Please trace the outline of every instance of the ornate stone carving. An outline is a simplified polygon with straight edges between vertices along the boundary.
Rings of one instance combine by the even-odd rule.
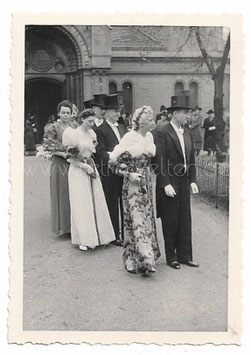
[[[28,49],[28,53],[27,57],[28,65],[33,69],[40,72],[44,72],[50,70],[53,66],[55,62],[55,53],[53,48],[48,42],[42,41],[38,41],[31,43]]]

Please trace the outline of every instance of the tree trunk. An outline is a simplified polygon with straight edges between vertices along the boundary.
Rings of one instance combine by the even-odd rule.
[[[223,104],[223,99],[224,95],[223,91],[224,77],[224,73],[218,72],[214,80],[214,107],[216,126],[216,151],[223,151],[224,130],[225,126],[225,122],[223,119],[223,113],[224,109]]]

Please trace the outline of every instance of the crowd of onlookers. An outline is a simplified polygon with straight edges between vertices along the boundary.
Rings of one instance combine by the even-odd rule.
[[[215,155],[216,149],[216,140],[217,128],[214,111],[211,109],[207,111],[206,116],[202,114],[202,108],[198,106],[194,107],[196,108],[190,110],[190,118],[185,126],[190,129],[193,141],[194,150],[196,155],[200,155],[206,153],[209,155]],[[226,109],[224,110],[223,119],[224,130],[223,135],[223,151],[228,154],[229,150],[229,136],[230,128],[229,113]],[[167,108],[161,104],[160,111],[156,116],[156,123],[157,127],[165,125],[169,123],[172,117],[172,113],[168,112]]]

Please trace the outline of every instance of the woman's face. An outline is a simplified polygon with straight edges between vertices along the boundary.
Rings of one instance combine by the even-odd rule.
[[[91,129],[93,126],[95,118],[94,116],[88,116],[88,117],[84,119],[82,117],[82,126],[87,129]]]
[[[139,125],[146,131],[152,131],[155,127],[155,123],[153,115],[153,110],[151,109],[144,109],[143,113],[142,113],[140,118],[139,121]]]
[[[67,123],[70,119],[72,113],[70,108],[68,107],[61,106],[60,111],[59,110],[58,115],[60,119],[63,123]]]
[[[76,110],[73,110],[71,117],[72,122],[74,120],[75,120],[78,114]]]

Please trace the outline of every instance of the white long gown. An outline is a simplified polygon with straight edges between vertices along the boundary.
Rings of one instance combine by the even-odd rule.
[[[90,248],[94,248],[99,245],[103,245],[112,242],[115,238],[113,227],[110,218],[104,194],[100,178],[97,169],[95,170],[97,177],[93,178],[83,169],[71,164],[70,165],[68,173],[69,193],[71,212],[71,236],[73,244],[83,245]],[[82,156],[89,159],[95,151],[95,146],[93,142],[96,140],[96,134],[92,129],[85,131],[80,127],[74,129],[70,128],[66,129],[63,135],[63,144],[67,146],[74,146],[78,148]]]

